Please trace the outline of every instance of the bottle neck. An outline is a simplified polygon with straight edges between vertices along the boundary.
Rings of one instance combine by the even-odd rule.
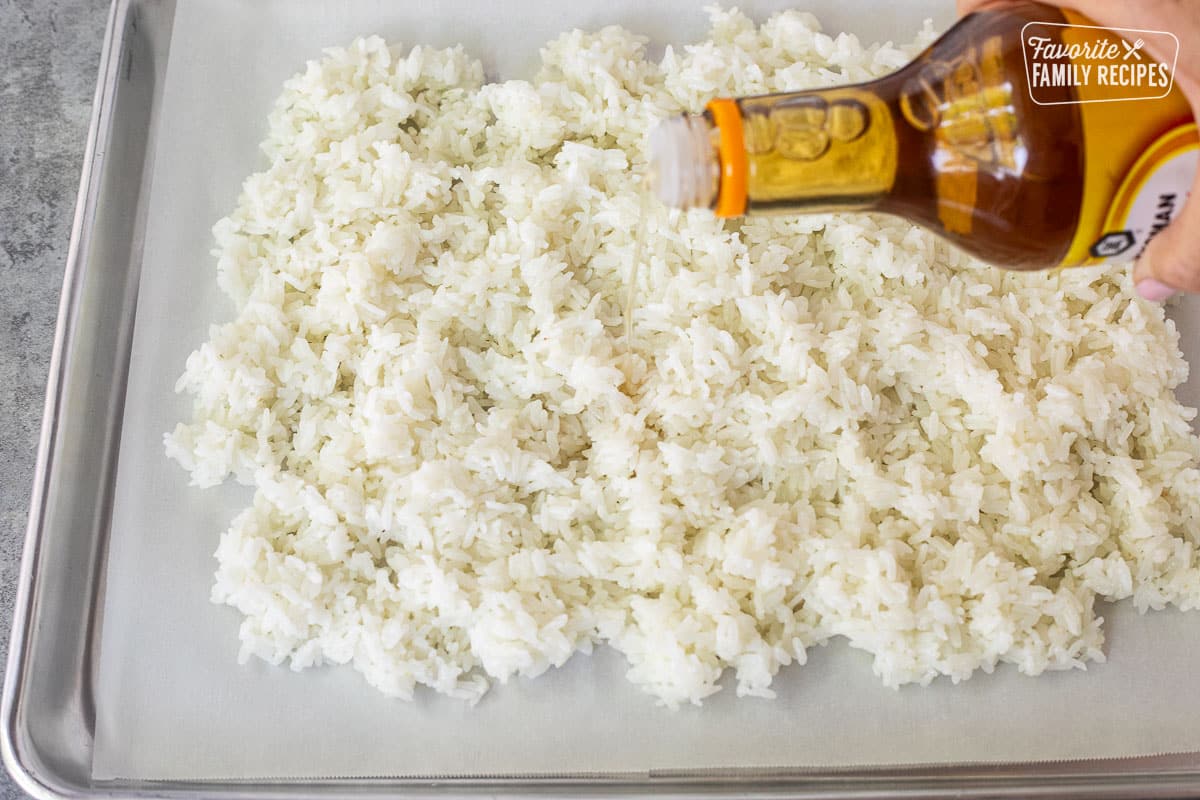
[[[784,210],[793,211],[860,210],[876,207],[894,185],[897,170],[898,144],[891,112],[887,104],[870,84],[741,99],[738,103],[742,124],[742,135],[747,160],[746,207],[754,211]]]
[[[682,208],[708,207],[724,218],[771,210],[804,211],[869,209],[879,204],[895,182],[898,146],[891,113],[885,101],[867,85],[744,98],[714,100],[703,115],[686,115],[663,122],[651,138],[651,155],[656,191],[665,203]]]

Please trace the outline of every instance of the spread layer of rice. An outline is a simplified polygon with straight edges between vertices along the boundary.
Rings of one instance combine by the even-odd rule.
[[[1104,658],[1096,600],[1132,598],[1140,609],[1200,604],[1198,443],[1172,390],[1188,373],[1163,311],[1135,299],[1120,269],[1012,275],[977,264],[910,224],[870,215],[828,215],[722,223],[704,211],[678,215],[642,202],[645,139],[654,121],[721,95],[755,94],[862,80],[898,69],[933,35],[903,49],[821,34],[812,16],[788,11],[758,26],[737,13],[714,12],[711,39],[647,60],[644,40],[620,29],[568,33],[546,46],[535,80],[485,84],[481,66],[460,50],[404,49],[370,37],[331,51],[288,82],[270,118],[265,170],[248,178],[235,212],[215,226],[220,284],[237,309],[189,359],[178,387],[194,397],[194,418],[166,437],[167,451],[204,487],[232,477],[255,488],[254,501],[220,538],[214,600],[240,609],[242,653],[299,667],[348,662],[385,694],[411,698],[416,684],[475,701],[493,681],[537,674],[603,642],[628,658],[628,678],[667,704],[701,701],[732,668],[739,694],[770,696],[775,673],[837,635],[873,654],[875,673],[888,685],[962,678],[1005,661],[1032,675]],[[630,340],[624,318],[629,280],[636,292]]]

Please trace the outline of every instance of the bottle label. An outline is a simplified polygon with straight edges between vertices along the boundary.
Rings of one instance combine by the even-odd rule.
[[[1089,247],[1087,263],[1098,263],[1112,259],[1133,260],[1140,256],[1147,244],[1177,216],[1187,198],[1200,161],[1200,140],[1195,123],[1178,126],[1158,138],[1133,165],[1116,192],[1101,230]]]

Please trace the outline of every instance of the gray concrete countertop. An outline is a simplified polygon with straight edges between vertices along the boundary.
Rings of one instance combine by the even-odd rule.
[[[0,0],[0,284],[5,288],[0,294],[0,656],[7,653],[16,577],[19,567],[57,309],[108,8],[108,0]],[[26,797],[5,773],[0,772],[0,799]]]

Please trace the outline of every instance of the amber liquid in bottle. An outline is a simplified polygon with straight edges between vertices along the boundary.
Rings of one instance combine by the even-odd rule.
[[[714,102],[688,133],[673,142],[688,141],[696,158],[704,154],[703,128],[713,131],[714,164],[708,173],[692,174],[683,194],[659,191],[661,198],[676,205],[709,205],[724,217],[742,213],[857,210],[891,213],[932,229],[970,253],[996,265],[1017,269],[1036,269],[1063,264],[1081,225],[1087,156],[1084,116],[1074,86],[1041,88],[1036,104],[1031,96],[1021,32],[1028,22],[1058,24],[1081,21],[1042,4],[1025,3],[969,15],[902,70],[867,84]],[[1174,115],[1185,121],[1190,115],[1176,88],[1169,101]],[[716,142],[740,118],[740,143]],[[730,187],[721,185],[736,178],[739,183],[733,198],[744,206],[729,208]],[[665,164],[667,173],[678,173],[680,165]],[[745,163],[721,163],[732,155]],[[660,187],[664,160],[659,153]]]

